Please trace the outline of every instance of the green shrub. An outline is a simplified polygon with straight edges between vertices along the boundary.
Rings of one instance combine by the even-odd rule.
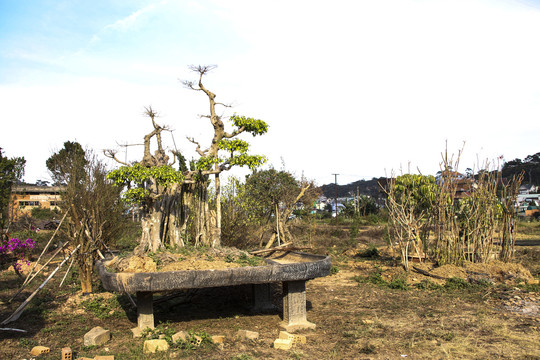
[[[365,258],[376,258],[380,257],[380,254],[378,250],[374,245],[370,245],[368,248],[361,251],[357,254],[358,257]]]

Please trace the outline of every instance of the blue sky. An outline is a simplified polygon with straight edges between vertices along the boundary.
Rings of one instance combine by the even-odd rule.
[[[333,182],[336,172],[340,183],[382,176],[406,167],[426,173],[436,173],[447,142],[449,153],[457,153],[465,145],[460,168],[476,167],[486,159],[525,157],[539,151],[540,83],[540,1],[522,0],[443,0],[283,1],[166,1],[137,0],[87,1],[0,0],[0,101],[2,105],[0,145],[8,156],[24,156],[27,160],[26,181],[49,178],[44,161],[68,139],[98,151],[126,143],[140,143],[151,125],[142,115],[144,106],[152,105],[161,115],[159,121],[172,127],[176,145],[190,158],[194,149],[185,136],[194,137],[204,144],[211,139],[211,125],[197,116],[207,112],[207,103],[202,94],[184,89],[178,79],[194,79],[187,66],[194,64],[215,64],[219,66],[205,78],[205,85],[217,94],[219,101],[235,105],[231,110],[223,109],[223,115],[238,113],[262,119],[270,123],[270,132],[262,138],[251,138],[253,152],[266,154],[273,166],[315,179],[319,184]],[[128,160],[139,160],[142,150],[132,146],[127,153]],[[166,145],[172,148],[172,137]]]

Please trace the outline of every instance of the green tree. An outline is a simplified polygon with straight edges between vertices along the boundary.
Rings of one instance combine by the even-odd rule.
[[[46,160],[46,165],[51,174],[51,176],[55,184],[66,184],[70,181],[70,176],[74,175],[74,166],[76,165],[82,168],[85,164],[85,152],[81,145],[77,142],[66,141],[63,148]],[[79,170],[77,173],[83,174]]]
[[[3,229],[9,217],[8,211],[11,194],[11,188],[17,181],[21,181],[24,174],[24,169],[26,162],[24,157],[19,157],[11,158],[5,157],[2,153],[2,148],[0,148],[0,229]]]
[[[426,176],[420,175],[407,174],[389,179],[385,190],[387,194],[386,206],[388,210],[389,218],[388,227],[392,243],[397,242],[401,255],[403,266],[408,270],[408,263],[409,249],[412,248],[418,257],[423,258],[425,254],[426,241],[428,240],[430,228],[429,219],[431,218],[433,207],[438,195],[438,189],[434,176]]]
[[[278,171],[274,169],[253,172],[246,180],[245,189],[246,197],[251,213],[255,215],[259,220],[261,226],[261,240],[259,245],[262,247],[264,231],[271,228],[271,235],[265,247],[269,248],[277,238],[279,242],[284,242],[292,240],[292,236],[288,228],[288,222],[295,207],[295,205],[301,202],[310,206],[319,195],[319,191],[313,185],[313,183],[304,179],[299,181],[295,179],[293,175],[286,171]]]

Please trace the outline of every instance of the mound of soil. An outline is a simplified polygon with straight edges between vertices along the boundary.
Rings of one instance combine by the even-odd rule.
[[[437,283],[444,283],[447,279],[455,277],[467,280],[470,282],[484,281],[509,285],[514,285],[523,282],[529,284],[535,284],[539,282],[532,275],[530,271],[520,264],[510,263],[505,263],[498,260],[493,260],[487,263],[479,263],[465,262],[462,268],[454,265],[445,265],[437,267],[431,263],[416,263],[411,265],[425,271],[434,276],[431,280]]]
[[[110,271],[117,272],[126,272],[130,273],[141,272],[159,272],[189,270],[205,270],[231,268],[235,268],[245,266],[260,266],[265,264],[264,259],[248,254],[250,253],[233,248],[221,248],[219,249],[209,249],[202,251],[186,251],[181,253],[161,252],[155,254],[151,257],[146,255],[140,256],[133,254],[123,258],[114,258],[108,265]]]

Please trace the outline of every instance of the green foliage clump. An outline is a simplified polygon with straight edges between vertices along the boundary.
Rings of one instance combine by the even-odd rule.
[[[113,181],[116,186],[129,188],[123,194],[124,201],[129,204],[143,204],[150,194],[148,190],[143,187],[148,180],[153,179],[159,185],[166,188],[174,183],[180,183],[186,178],[181,171],[175,170],[172,166],[167,165],[152,167],[146,167],[138,163],[131,166],[123,166],[108,173],[107,178]]]
[[[380,255],[379,251],[377,247],[373,245],[370,245],[368,248],[361,251],[357,254],[358,257],[365,258],[369,258],[371,259],[380,257]]]
[[[391,289],[402,290],[409,290],[410,288],[406,280],[406,275],[402,275],[398,276],[390,281],[387,281],[383,279],[381,270],[377,268],[377,270],[366,277],[358,276],[354,277],[353,279],[361,284],[364,283],[370,283],[382,287]]]
[[[109,299],[105,299],[100,296],[98,296],[91,299],[85,300],[81,303],[82,307],[88,312],[101,319],[106,319],[112,317],[117,317],[122,316],[123,312],[118,310],[122,309],[116,296]]]

